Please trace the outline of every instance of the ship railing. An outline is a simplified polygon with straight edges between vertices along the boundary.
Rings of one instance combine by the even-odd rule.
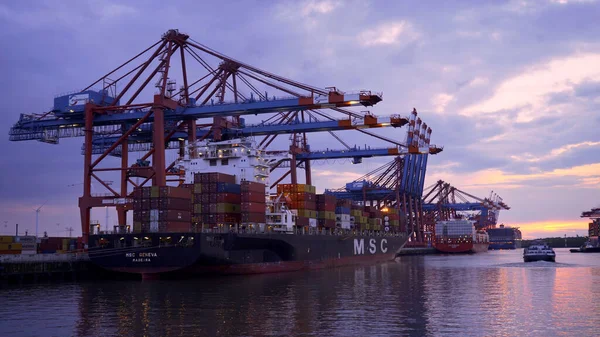
[[[243,234],[263,234],[267,235],[274,234],[284,234],[307,235],[330,235],[338,236],[359,235],[364,236],[387,237],[397,237],[405,235],[405,233],[397,232],[380,232],[367,230],[363,231],[358,230],[336,229],[325,228],[321,229],[317,228],[310,228],[308,231],[301,228],[296,228],[291,232],[263,231],[257,228],[228,228],[222,227],[224,228],[203,228],[192,232],[194,232],[224,234],[230,233]]]

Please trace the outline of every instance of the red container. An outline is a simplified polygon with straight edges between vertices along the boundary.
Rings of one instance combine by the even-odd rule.
[[[249,192],[258,192],[263,194],[264,196],[266,189],[266,185],[261,183],[249,181],[242,181],[241,184],[241,191],[242,193]]]
[[[150,200],[152,199],[142,199],[142,210],[149,210],[150,208]]]
[[[220,193],[215,195],[215,202],[220,203],[225,203],[240,204],[241,200],[241,196],[239,194],[225,193]]]
[[[209,182],[214,183],[222,182],[227,183],[235,184],[235,176],[227,174],[215,172],[210,172],[212,173],[208,173],[209,177]]]
[[[146,199],[151,197],[151,187],[147,186],[148,187],[141,187],[142,192],[142,198]]]
[[[265,223],[266,221],[266,216],[264,212],[262,213],[242,213],[241,216],[241,222],[248,223]]]
[[[192,203],[194,204],[198,204],[202,203],[202,194],[193,194],[192,197]]]
[[[265,203],[265,193],[264,191],[262,192],[243,192],[241,196],[241,202]]]
[[[319,219],[318,221],[318,225],[319,227],[330,228],[334,228],[336,227],[336,223],[335,220],[331,220]]]
[[[164,198],[174,198],[191,199],[191,190],[186,188],[180,187],[164,186],[166,187],[160,187],[159,190],[159,196],[161,199]]]
[[[265,203],[264,203],[263,203],[243,202],[245,203],[241,203],[241,211],[244,213],[263,213],[264,215],[266,208]]]
[[[317,203],[326,204],[332,204],[335,206],[337,199],[334,195],[326,194],[317,194],[316,197]]]
[[[136,211],[141,211],[142,209],[142,200],[140,199],[134,199],[133,202],[133,210]]]
[[[309,218],[303,217],[297,217],[296,220],[296,226],[308,226],[309,224]]]
[[[165,221],[163,222],[159,222],[159,231],[162,232],[190,232],[191,228],[191,224],[190,222],[178,221]]]
[[[235,224],[240,222],[241,217],[239,213],[222,213],[220,214],[203,214],[202,217],[204,223],[211,224]]]
[[[316,210],[316,205],[314,201],[301,201],[303,202],[297,201],[292,201],[290,204],[290,208],[293,209],[301,209],[312,210]]]
[[[158,201],[158,209],[181,210],[185,210],[190,211],[192,206],[191,199],[189,198],[160,198],[162,199],[157,199]]]
[[[137,187],[133,189],[132,197],[135,199],[141,199],[143,198],[142,189],[138,187]]]
[[[335,207],[336,209],[335,203],[325,204],[323,204],[317,203],[316,208],[317,211],[322,211],[335,212]]]
[[[336,202],[336,206],[341,207],[345,207],[350,208],[352,204],[352,201],[348,199],[337,199]]]
[[[159,218],[157,219],[160,221],[175,221],[190,222],[191,220],[191,214],[189,211],[173,210],[160,210],[158,213]]]

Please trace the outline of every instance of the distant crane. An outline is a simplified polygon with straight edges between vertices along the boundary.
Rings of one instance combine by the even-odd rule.
[[[69,232],[69,237],[72,237],[72,231],[73,231],[75,230],[71,227],[67,227],[66,230],[67,231]]]
[[[36,213],[36,230],[35,232],[36,242],[38,237],[39,219],[39,213],[42,207],[46,204],[48,200],[46,200],[41,206],[36,209],[34,209]]]

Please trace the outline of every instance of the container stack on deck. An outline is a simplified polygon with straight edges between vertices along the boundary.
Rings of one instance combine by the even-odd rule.
[[[241,186],[235,183],[235,176],[226,174],[213,172],[209,173],[197,173],[194,177],[194,216],[204,228],[225,227],[235,227],[241,220]]]
[[[318,226],[322,228],[336,228],[336,212],[335,214],[336,206],[336,202],[337,198],[335,196],[327,194],[320,194],[316,196],[316,206],[318,214]]]
[[[303,184],[279,184],[277,187],[277,194],[279,195],[283,193],[287,200],[289,200],[288,208],[297,212],[296,225],[298,227],[317,227],[317,217],[318,215],[316,205],[316,189],[314,186]]]
[[[149,186],[149,187],[134,188],[134,210],[133,212],[134,224],[133,232],[183,232],[190,231],[191,219],[191,190],[187,188],[167,186],[163,187]]]
[[[257,182],[245,181],[241,181],[241,222],[243,226],[252,226],[266,223],[266,185]]]
[[[399,215],[398,210],[394,209],[389,210],[391,211],[385,212],[383,214],[383,230],[387,232],[387,231],[394,232],[399,232],[400,230],[400,226]],[[388,229],[385,228],[387,227]]]
[[[351,229],[353,224],[351,222],[351,211],[352,201],[347,199],[337,199],[336,202],[335,212],[336,222],[336,227],[344,229]]]
[[[383,216],[381,211],[371,206],[367,206],[364,211],[368,214],[368,218],[367,222],[369,226],[370,230],[378,231],[382,231],[383,230],[382,225]]]

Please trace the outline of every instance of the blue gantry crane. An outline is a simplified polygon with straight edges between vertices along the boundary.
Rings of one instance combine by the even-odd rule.
[[[328,158],[352,158],[356,164],[364,157],[387,155],[430,153],[437,152],[439,148],[421,149],[393,138],[388,138],[372,132],[374,128],[403,126],[408,120],[397,115],[381,118],[368,113],[358,113],[346,108],[373,106],[382,100],[382,94],[369,91],[345,92],[334,87],[320,88],[288,79],[241,62],[205,46],[175,29],[170,29],[155,43],[81,90],[57,96],[52,110],[39,114],[22,114],[10,130],[9,137],[11,141],[39,141],[56,145],[64,137],[83,137],[84,174],[83,195],[79,200],[84,240],[88,238],[91,207],[116,206],[119,224],[124,226],[129,205],[130,187],[143,185],[150,181],[156,186],[166,186],[168,176],[178,179],[180,174],[166,163],[165,150],[177,149],[181,152],[185,144],[204,139],[220,140],[235,137],[252,136],[263,137],[259,145],[266,151],[280,134],[291,134],[292,143],[287,150],[291,155],[288,172],[294,184],[298,180],[296,169],[299,163],[305,169],[306,183],[311,184],[310,161]],[[393,147],[366,149],[348,146],[333,131],[354,130],[390,143]],[[343,144],[346,149],[312,152],[308,144],[306,135],[311,132],[328,132]],[[91,180],[97,180],[111,195],[96,197],[91,194]],[[120,175],[118,187],[106,183],[100,176],[106,172],[112,172]],[[257,118],[266,116],[259,124],[247,125],[244,118]],[[120,166],[109,163],[103,166],[108,156],[120,158]],[[145,153],[133,163],[130,162],[130,154],[137,151]],[[147,178],[140,184],[130,179],[137,176]],[[197,66],[192,72],[189,68],[190,62]],[[193,80],[191,73],[198,74],[200,69],[201,74]]]

